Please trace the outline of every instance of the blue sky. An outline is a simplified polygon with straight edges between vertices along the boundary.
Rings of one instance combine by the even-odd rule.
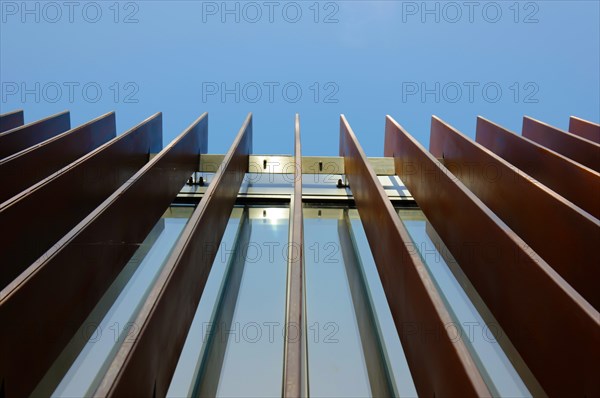
[[[300,112],[304,155],[338,155],[339,113],[345,113],[368,156],[383,156],[384,116],[389,113],[426,146],[429,140],[430,115],[436,114],[474,138],[475,117],[479,114],[519,132],[524,113],[566,129],[570,114],[598,122],[600,118],[600,6],[598,1],[480,2],[342,1],[254,2],[146,1],[66,2],[1,1],[0,49],[1,113],[23,108],[27,122],[70,108],[74,125],[115,109],[120,133],[157,111],[164,113],[164,143],[172,139],[204,111],[209,111],[209,152],[222,153],[228,149],[247,112],[254,112],[254,153],[293,153],[293,115]],[[223,98],[223,88],[230,90]]]

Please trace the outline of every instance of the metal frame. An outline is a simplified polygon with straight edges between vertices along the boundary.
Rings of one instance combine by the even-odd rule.
[[[482,117],[477,118],[476,141],[515,166],[521,171],[526,173],[595,217],[600,219],[600,173],[599,173],[537,143],[514,133]]]
[[[382,283],[412,374],[419,395],[456,396],[489,396],[490,392],[463,341],[451,341],[444,328],[453,321],[442,299],[412,243],[410,236],[400,220],[378,181],[344,115],[340,119],[340,155],[344,156],[346,173]],[[419,333],[406,332],[416,324],[426,330],[436,330],[443,336],[433,339],[427,339]]]
[[[289,237],[290,241],[288,257],[288,266],[286,304],[286,318],[284,358],[283,397],[299,397],[308,395],[308,380],[306,330],[305,306],[304,267],[303,222],[302,187],[302,162],[299,114],[295,115],[294,149],[294,192],[290,201],[290,230]],[[291,338],[289,332],[293,329],[298,333],[295,338]],[[295,324],[295,328],[290,327]]]
[[[600,308],[600,295],[596,281],[600,281],[600,251],[587,251],[600,241],[600,221],[510,164],[481,145],[471,140],[437,117],[433,117],[431,126],[430,151],[433,156],[442,159],[442,163],[455,176],[491,210],[498,216],[587,300],[596,308]],[[539,228],[546,223],[553,228]]]
[[[87,322],[103,318],[160,229],[165,209],[177,202],[197,205],[188,221],[138,311],[127,339],[120,340],[90,389],[95,396],[164,396],[168,389],[228,222],[241,213],[236,204],[289,204],[289,244],[281,393],[285,397],[309,396],[303,233],[304,203],[319,203],[319,213],[334,213],[326,208],[355,204],[419,395],[488,396],[495,390],[479,362],[486,359],[472,351],[469,343],[452,334],[456,320],[392,204],[415,207],[415,198],[427,218],[426,233],[445,250],[441,255],[453,261],[452,271],[486,321],[492,320],[500,325],[502,348],[533,395],[600,395],[596,374],[600,374],[600,301],[592,283],[600,278],[596,265],[600,258],[594,249],[600,230],[597,197],[600,174],[577,161],[597,162],[600,145],[525,117],[523,135],[537,135],[540,144],[479,118],[477,140],[492,148],[488,149],[433,117],[430,153],[390,117],[386,118],[385,158],[367,158],[344,115],[340,117],[340,156],[302,157],[299,116],[295,120],[293,156],[252,155],[252,115],[248,114],[227,155],[206,155],[208,118],[205,113],[162,151],[159,138],[161,117],[158,113],[112,141],[103,144],[116,132],[113,112],[47,139],[41,125],[70,115],[66,112],[0,134],[25,148],[0,161],[4,185],[0,200],[0,223],[14,233],[0,244],[8,264],[0,273],[0,325],[0,396],[51,394],[64,369],[70,367],[88,340],[81,332]],[[346,210],[337,228],[372,394],[385,396],[398,394]],[[216,395],[228,341],[217,338],[219,329],[232,322],[244,269],[243,256],[232,255],[225,271],[210,320],[219,325],[202,349],[190,395]],[[246,173],[294,173],[293,191],[247,189],[242,183]],[[331,191],[302,187],[302,174],[335,174]],[[240,253],[251,237],[250,209],[243,211],[233,251]],[[571,117],[571,129],[579,135],[590,123]],[[199,168],[211,180],[207,187],[195,178]],[[23,111],[0,116],[11,116],[23,125]],[[390,188],[376,175],[394,176]],[[290,332],[290,324],[299,325],[300,339]],[[570,158],[549,149],[557,144]]]
[[[267,174],[294,174],[296,171],[296,163],[295,156],[285,155],[250,155],[248,169],[250,173]],[[323,174],[332,175],[345,174],[344,162],[344,158],[339,156],[301,156],[301,166],[302,174]],[[378,176],[394,176],[394,163],[392,158],[380,157],[369,157],[368,161]],[[223,161],[224,155],[218,154],[206,154],[201,158],[198,171],[203,172],[215,172]]]
[[[24,114],[23,110],[16,110],[11,112],[5,113],[0,115],[0,133],[10,130],[23,125],[24,123]]]
[[[575,161],[600,173],[600,145],[586,139],[559,129],[529,117],[524,117],[523,122],[522,135],[548,148],[564,155]]]
[[[202,200],[190,218],[135,321],[139,331],[133,343],[126,342],[121,345],[94,396],[164,396],[167,390],[204,287],[244,176],[247,171],[248,157],[252,150],[252,115],[249,114]],[[172,313],[178,313],[174,319]]]
[[[115,113],[110,112],[80,126],[53,137],[43,142],[0,160],[0,175],[3,185],[0,191],[0,203],[9,199],[51,174],[105,143],[116,136]]]
[[[600,355],[600,314],[567,283],[503,222],[396,122],[387,115],[386,123],[385,154],[396,158],[396,171],[418,202],[420,207],[504,330],[546,392],[551,395],[585,395],[592,396],[600,394],[600,385],[596,382],[600,367],[597,359]]]
[[[158,147],[162,147],[162,114],[157,113],[126,132],[115,138],[0,205],[0,224],[12,232],[0,241],[0,251],[7,260],[0,272],[0,289],[5,287],[71,229],[147,163],[149,153]]]
[[[71,128],[70,119],[70,113],[67,111],[62,112],[34,122],[14,128],[0,134],[0,159],[7,157],[53,137],[70,129]]]
[[[206,112],[150,161],[0,293],[0,324],[11,326],[0,328],[0,379],[4,379],[5,393],[9,396],[25,396],[31,392],[70,340],[107,289],[155,225],[197,166],[199,154],[206,151],[207,141],[208,118]],[[81,335],[81,343],[86,344],[85,338]]]

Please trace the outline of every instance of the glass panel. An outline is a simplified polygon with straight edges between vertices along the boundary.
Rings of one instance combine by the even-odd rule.
[[[371,390],[350,290],[338,232],[339,222],[343,222],[343,209],[304,209],[305,267],[309,390],[310,396],[327,397],[362,397],[371,396]]]
[[[193,208],[170,208],[158,222],[110,287],[37,388],[33,395],[50,395],[58,397],[88,396],[93,393],[122,342],[137,331],[133,322],[138,311],[163,267],[175,243],[192,213]]]
[[[204,358],[208,356],[207,345],[209,326],[215,320],[219,300],[227,286],[224,279],[228,272],[237,265],[235,255],[231,253],[238,241],[241,227],[248,214],[241,208],[234,208],[226,228],[210,272],[192,323],[167,393],[167,397],[188,397],[193,395],[197,385],[197,379],[203,362],[209,362]]]
[[[532,376],[500,327],[468,281],[458,265],[426,219],[421,210],[399,210],[399,216],[406,227],[430,274],[456,323],[456,338],[463,339],[477,363],[493,395],[498,396],[523,397],[532,395],[530,389],[534,392],[540,390]]]
[[[385,294],[375,262],[361,221],[357,210],[352,208],[349,212],[349,219],[351,227],[351,232],[356,251],[360,259],[360,264],[366,284],[368,294],[371,301],[375,319],[375,325],[381,340],[382,349],[385,361],[392,375],[393,391],[395,396],[413,397],[418,395],[416,390],[401,343]]]
[[[231,231],[221,244],[193,323],[168,394],[170,396],[192,395],[232,397],[237,396],[280,396],[282,391],[285,308],[286,296],[287,252],[289,221],[289,210],[285,208],[246,208],[234,237]],[[181,388],[174,383],[183,383]]]

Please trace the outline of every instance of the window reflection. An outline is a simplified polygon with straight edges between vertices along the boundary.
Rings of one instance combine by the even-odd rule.
[[[445,246],[421,210],[412,210],[399,210],[399,216],[406,227],[415,245],[455,322],[456,337],[463,340],[477,364],[490,390],[495,396],[526,397],[534,395],[545,395],[508,339],[497,322],[460,269],[459,265]]]
[[[193,208],[170,208],[158,222],[115,280],[32,395],[50,395],[58,397],[88,396],[93,394],[120,345],[128,339],[132,341],[134,335],[139,332],[134,321],[138,311],[163,267],[173,247],[192,213]]]
[[[343,209],[305,209],[304,214],[306,297],[309,392],[310,396],[327,397],[363,397],[372,396],[355,313],[338,232],[339,222],[343,222]]]
[[[189,333],[168,394],[172,396],[192,395],[233,397],[238,396],[280,396],[282,390],[285,311],[289,217],[289,208],[261,208],[247,207],[239,210],[238,222],[230,222],[213,264],[209,278]]]

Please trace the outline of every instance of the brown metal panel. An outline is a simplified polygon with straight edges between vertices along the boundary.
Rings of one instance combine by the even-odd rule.
[[[515,166],[595,217],[600,219],[600,173],[599,173],[537,143],[514,133],[484,118],[478,117],[476,135],[476,141]]]
[[[24,114],[23,110],[17,110],[12,112],[11,112],[0,115],[0,133],[4,132],[23,125],[24,123]]]
[[[39,144],[0,160],[0,183],[2,187],[0,191],[0,203],[5,201],[48,176],[116,136],[115,115],[112,111],[85,124],[49,139]]]
[[[597,376],[600,372],[600,314],[502,221],[396,122],[388,116],[386,122],[385,155],[395,157],[396,171],[492,313],[547,393],[553,396],[598,396],[600,392]],[[544,222],[539,228],[548,228]]]
[[[600,145],[588,140],[528,117],[524,117],[523,122],[522,135],[540,144],[598,172],[600,172]]]
[[[0,159],[4,158],[35,145],[66,131],[70,129],[70,115],[67,110],[32,123],[9,130],[0,134]]]
[[[12,232],[0,239],[0,252],[5,260],[0,272],[0,289],[6,286],[87,215],[99,205],[147,162],[152,148],[156,146],[162,146],[162,115],[158,113],[136,126],[17,195],[0,205],[0,225]]]
[[[0,380],[4,380],[6,396],[25,396],[31,392],[73,336],[109,286],[144,240],[190,176],[198,167],[200,153],[205,152],[207,147],[207,114],[205,113],[150,161],[16,279],[0,292],[0,350]],[[81,345],[88,341],[81,335]]]
[[[288,287],[287,291],[286,328],[284,362],[284,372],[283,397],[299,397],[307,395],[306,345],[305,344],[306,332],[304,328],[305,321],[304,316],[304,269],[303,246],[302,180],[302,163],[299,114],[296,114],[295,121],[294,168],[294,191],[291,201],[290,250],[289,254],[288,275],[287,279]],[[297,333],[296,337],[291,337],[286,333],[290,330]]]
[[[600,281],[600,251],[587,250],[600,240],[600,220],[584,211],[484,147],[470,139],[438,118],[432,117],[430,151],[436,158],[442,158],[443,165],[480,199],[587,300],[596,308],[600,310],[600,292],[597,288],[597,281]],[[553,226],[550,228],[540,228],[544,224]]]
[[[252,116],[249,114],[202,199],[186,225],[138,315],[134,321],[139,331],[132,342],[127,341],[122,344],[96,392],[95,396],[115,396],[132,397],[165,396],[212,265],[248,166],[252,145]]]
[[[451,341],[446,329],[453,321],[413,244],[409,235],[392,206],[347,121],[342,114],[340,122],[340,155],[345,157],[345,170],[381,280],[391,312],[403,346],[418,393],[424,396],[490,396],[489,391],[463,341]],[[412,333],[415,326],[422,330],[439,332],[435,338],[428,338],[420,333]]]
[[[586,139],[596,143],[600,145],[600,125],[577,117],[571,116],[569,124],[569,131],[570,133]]]

